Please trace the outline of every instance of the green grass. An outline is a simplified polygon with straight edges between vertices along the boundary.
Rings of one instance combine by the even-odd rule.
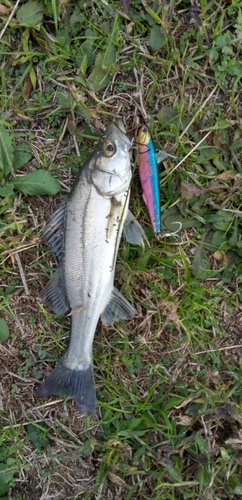
[[[241,51],[242,17],[241,2],[201,1],[199,15],[187,0],[177,5],[158,2],[131,2],[130,12],[125,13],[120,2],[59,2],[55,0],[14,2],[6,0],[0,5],[0,241],[1,264],[0,305],[1,310],[0,339],[1,378],[0,383],[0,498],[19,500],[28,498],[151,500],[238,500],[242,494],[241,424],[242,420],[241,315],[242,280],[241,173],[241,126],[242,74]],[[68,319],[54,317],[35,300],[56,264],[53,257],[39,246],[40,229],[69,190],[80,165],[92,150],[94,142],[115,114],[122,116],[130,137],[134,137],[138,124],[148,123],[156,146],[178,157],[178,165],[169,160],[160,165],[160,177],[163,239],[153,237],[136,170],[132,179],[131,209],[145,229],[151,245],[143,251],[122,241],[117,262],[116,285],[137,308],[139,315],[133,322],[115,324],[111,329],[98,325],[94,345],[98,408],[95,417],[81,418],[70,400],[54,399],[45,402],[35,399],[35,387],[51,370],[65,349],[69,334]],[[181,224],[182,240],[164,235],[175,230]]]

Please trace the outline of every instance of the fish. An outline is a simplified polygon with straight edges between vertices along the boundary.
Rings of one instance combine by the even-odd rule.
[[[154,233],[158,236],[161,230],[161,220],[160,195],[158,165],[157,161],[155,148],[149,130],[144,124],[138,131],[136,139],[136,145],[138,149],[138,164],[139,174],[143,190],[142,196],[148,210]]]
[[[130,151],[132,144],[127,136],[122,121],[111,123],[91,155],[80,169],[69,195],[59,206],[41,233],[41,241],[56,255],[59,266],[50,280],[40,293],[39,300],[59,316],[69,313],[71,326],[69,346],[53,371],[37,389],[37,397],[70,396],[83,416],[93,414],[96,407],[96,394],[93,358],[93,341],[99,317],[105,326],[121,319],[131,320],[136,316],[136,310],[114,286],[115,267],[122,230],[129,241],[144,246],[146,237],[142,227],[128,209],[130,193],[131,174]]]

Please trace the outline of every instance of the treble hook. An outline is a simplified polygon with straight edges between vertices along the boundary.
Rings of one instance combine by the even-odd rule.
[[[175,231],[173,232],[169,232],[162,234],[161,233],[157,234],[158,241],[165,237],[169,237],[174,236],[180,240],[180,242],[178,243],[174,243],[174,245],[180,245],[184,242],[182,237],[178,234],[177,233],[181,230],[182,226],[182,223],[179,221],[175,222],[170,223],[172,224],[179,224],[179,228]]]

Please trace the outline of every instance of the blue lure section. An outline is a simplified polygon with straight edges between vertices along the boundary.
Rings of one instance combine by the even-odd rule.
[[[159,175],[157,159],[156,154],[153,142],[151,138],[148,144],[148,159],[150,171],[151,184],[152,188],[153,199],[154,209],[153,218],[154,224],[154,229],[155,233],[160,233],[161,229],[161,221],[160,198]]]

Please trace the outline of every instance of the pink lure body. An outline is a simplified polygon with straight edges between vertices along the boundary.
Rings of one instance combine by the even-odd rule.
[[[160,200],[159,177],[158,170],[158,166],[156,158],[154,145],[150,134],[146,126],[142,126],[137,133],[136,143],[139,153],[138,165],[140,178],[143,190],[143,198],[148,210],[154,232],[159,233],[161,229]]]

